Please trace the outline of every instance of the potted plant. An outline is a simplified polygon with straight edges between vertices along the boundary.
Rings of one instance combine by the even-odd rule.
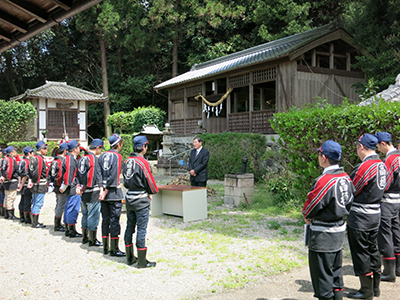
[[[42,131],[41,132],[41,133],[43,137],[43,140],[46,144],[47,141],[46,134],[47,136],[48,130],[44,130]]]

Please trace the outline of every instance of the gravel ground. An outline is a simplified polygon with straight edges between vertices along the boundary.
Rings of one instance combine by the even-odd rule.
[[[217,214],[210,214],[206,221],[183,223],[181,218],[165,216],[150,219],[147,237],[148,259],[157,262],[156,268],[139,270],[125,264],[125,258],[117,258],[102,254],[102,248],[90,247],[81,244],[81,239],[66,238],[62,233],[54,233],[53,226],[55,199],[54,193],[45,196],[45,202],[40,219],[48,227],[44,229],[33,229],[26,225],[0,218],[0,299],[113,299],[125,297],[132,299],[297,299],[312,299],[312,293],[306,262],[306,249],[302,244],[302,234],[294,219],[264,217],[255,219],[247,218],[246,213],[225,211]],[[126,224],[126,213],[121,216],[120,250],[124,249],[123,236]],[[358,288],[358,283],[354,279],[351,288]],[[209,199],[210,203],[219,199]],[[380,299],[400,299],[395,297],[389,298]]]

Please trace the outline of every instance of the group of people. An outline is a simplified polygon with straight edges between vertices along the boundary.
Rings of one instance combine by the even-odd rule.
[[[104,145],[102,139],[94,139],[87,152],[76,140],[60,143],[53,153],[54,159],[48,167],[45,160],[48,150],[47,144],[39,140],[36,145],[36,153],[32,147],[27,147],[23,149],[24,157],[18,162],[16,161],[17,153],[14,147],[10,146],[1,151],[4,156],[0,161],[0,215],[7,219],[20,221],[29,224],[34,228],[46,228],[44,224],[39,222],[39,217],[46,193],[54,192],[56,196],[56,202],[54,222],[54,231],[64,232],[68,238],[82,238],[82,243],[95,247],[103,246],[103,253],[119,257],[126,256],[126,264],[141,268],[155,267],[156,263],[146,260],[147,250],[145,242],[147,225],[149,220],[149,214],[151,195],[159,192],[148,162],[144,158],[149,144],[145,136],[138,136],[133,139],[134,150],[124,164],[120,151],[123,145],[123,140],[117,133],[109,137],[110,150],[103,152]],[[127,210],[127,226],[125,232],[125,245],[126,253],[119,250],[120,218],[122,206],[125,201]],[[19,206],[20,218],[15,217],[14,210],[14,204],[17,194],[20,190],[21,198]],[[80,210],[82,214],[82,234],[75,229]],[[102,243],[97,238],[97,230],[101,212],[102,218],[101,230],[102,234]],[[136,238],[137,258],[134,254],[132,239],[136,229]],[[127,190],[125,197],[120,182],[121,171],[124,178],[124,185]],[[82,149],[84,154],[80,157]]]
[[[395,282],[396,276],[400,276],[400,227],[399,222],[400,200],[400,151],[394,146],[390,134],[386,132],[379,132],[374,135],[365,133],[355,143],[357,155],[363,161],[355,167],[350,176],[339,166],[342,150],[339,144],[331,140],[324,142],[322,146],[317,149],[319,165],[324,169],[322,175],[314,180],[303,209],[303,215],[308,228],[306,242],[309,249],[309,268],[315,297],[321,300],[338,300],[343,299],[342,250],[346,229],[353,263],[354,274],[359,277],[361,287],[357,292],[347,294],[347,298],[358,299],[372,299],[380,295],[380,281]],[[377,153],[376,149],[386,156],[383,162]],[[347,215],[347,225],[344,219]]]

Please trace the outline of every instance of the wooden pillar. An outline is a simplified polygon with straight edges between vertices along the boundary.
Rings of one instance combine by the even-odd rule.
[[[252,114],[254,106],[254,94],[253,77],[253,72],[250,72],[249,77],[249,114],[249,132],[252,132]]]
[[[171,94],[171,90],[168,90],[168,121],[169,123],[172,119],[172,107]]]
[[[184,133],[185,135],[190,132],[187,132],[188,128],[187,130],[188,125],[187,127],[188,106],[188,102],[186,90],[186,87],[184,87],[183,90],[183,110],[184,128]]]
[[[227,122],[226,126],[228,133],[230,130],[229,125],[229,121],[231,109],[231,93],[230,93],[227,98],[226,101],[225,106],[226,104],[226,122]],[[228,91],[230,87],[229,78],[228,76],[226,79],[226,83],[227,89]]]
[[[351,71],[351,55],[348,51],[346,54],[346,71]]]
[[[316,64],[317,62],[316,57],[317,59],[316,53],[316,49],[314,48],[312,52],[312,58],[311,63],[312,67],[316,67],[317,66]]]
[[[208,131],[209,133],[209,130],[207,122],[207,113],[202,113],[202,119],[203,125]],[[202,95],[206,96],[206,85],[204,81],[202,84]],[[203,111],[204,106],[204,102],[205,101],[201,100],[202,109]]]
[[[334,69],[334,44],[332,43],[330,43],[330,50],[329,63],[329,67],[330,69]]]

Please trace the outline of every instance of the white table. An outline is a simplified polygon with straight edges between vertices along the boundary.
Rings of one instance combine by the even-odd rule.
[[[184,222],[206,219],[207,217],[207,187],[172,185],[157,186],[159,187],[159,193],[152,195],[151,208],[151,216],[156,216],[164,214],[182,217]]]

